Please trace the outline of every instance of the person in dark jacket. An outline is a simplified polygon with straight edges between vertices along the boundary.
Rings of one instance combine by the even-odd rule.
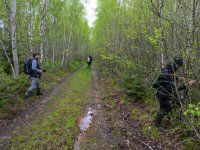
[[[40,53],[33,53],[32,68],[31,68],[32,70],[30,74],[31,80],[31,85],[25,93],[25,98],[29,97],[32,91],[35,89],[37,90],[37,95],[42,95],[42,93],[40,91],[40,86],[39,79],[41,75],[42,71],[43,72],[40,67],[38,63],[38,61],[40,57]]]
[[[184,85],[183,85],[177,88],[175,82],[176,84],[176,81],[184,77],[179,77],[179,78],[175,76],[176,71],[182,66],[183,66],[183,61],[181,57],[175,57],[172,64],[167,64],[162,70],[160,78],[161,78],[157,90],[156,96],[159,101],[160,106],[160,110],[158,111],[155,123],[156,126],[160,126],[161,124],[162,119],[173,107],[180,106],[179,99],[178,100],[177,90],[183,90],[187,87]]]
[[[91,64],[93,60],[92,56],[89,55],[87,61],[88,67],[87,68],[89,69]]]

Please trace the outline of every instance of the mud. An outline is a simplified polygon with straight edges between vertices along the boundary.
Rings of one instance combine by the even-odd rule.
[[[89,106],[87,114],[81,118],[79,124],[80,132],[74,146],[74,150],[80,150],[80,144],[84,136],[84,132],[89,128],[92,122],[93,117],[95,116],[96,110],[90,107]]]

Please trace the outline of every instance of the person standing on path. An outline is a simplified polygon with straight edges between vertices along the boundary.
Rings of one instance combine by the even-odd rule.
[[[93,60],[92,56],[89,55],[87,59],[87,60],[88,67],[86,68],[90,69],[90,66]]]
[[[32,63],[30,76],[31,80],[31,85],[27,90],[25,93],[25,98],[28,98],[33,90],[36,89],[37,91],[37,95],[42,95],[42,93],[40,91],[40,87],[39,78],[41,77],[41,73],[44,71],[45,72],[46,70],[41,70],[40,66],[39,65],[38,61],[40,58],[40,53],[33,53],[33,56]]]

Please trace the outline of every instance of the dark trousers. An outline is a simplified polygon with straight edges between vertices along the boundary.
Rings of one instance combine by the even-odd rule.
[[[87,62],[88,66],[87,68],[90,69],[91,62]]]
[[[156,119],[155,125],[158,126],[160,125],[163,117],[168,114],[168,113],[172,108],[170,101],[171,101],[171,97],[167,95],[159,94],[156,95],[156,96],[159,101],[160,107],[160,109],[157,114]]]

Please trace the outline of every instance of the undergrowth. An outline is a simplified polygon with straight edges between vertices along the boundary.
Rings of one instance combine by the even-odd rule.
[[[99,65],[99,69],[101,72],[103,78],[107,77],[103,82],[106,86],[103,93],[107,104],[107,108],[110,110],[120,110],[124,113],[123,111],[129,108],[128,116],[133,120],[140,123],[141,127],[140,132],[145,136],[146,140],[150,140],[150,141],[155,143],[155,146],[159,146],[158,142],[162,145],[163,142],[165,148],[176,147],[176,149],[182,149],[183,147],[187,149],[195,149],[199,146],[199,142],[196,140],[195,135],[187,121],[185,122],[179,118],[178,109],[173,110],[174,114],[170,113],[163,118],[162,124],[162,128],[156,128],[154,125],[155,118],[157,113],[159,109],[159,105],[158,101],[155,97],[156,92],[151,89],[151,85],[148,82],[145,77],[139,75],[135,72],[133,67],[132,71],[127,71],[128,69],[126,68],[118,74],[115,70],[110,71],[109,69],[113,67],[108,63],[102,62]],[[197,115],[194,117],[198,118],[199,108],[195,105],[193,108],[190,104],[189,110],[188,108],[184,115]],[[112,97],[113,93],[117,93],[121,91],[125,92],[120,96],[124,98]],[[175,145],[171,145],[172,138],[177,140],[173,140],[174,144]],[[110,111],[108,117],[113,115]],[[185,127],[186,123],[189,127]],[[175,142],[179,142],[176,146]],[[119,68],[119,70],[123,68]]]

